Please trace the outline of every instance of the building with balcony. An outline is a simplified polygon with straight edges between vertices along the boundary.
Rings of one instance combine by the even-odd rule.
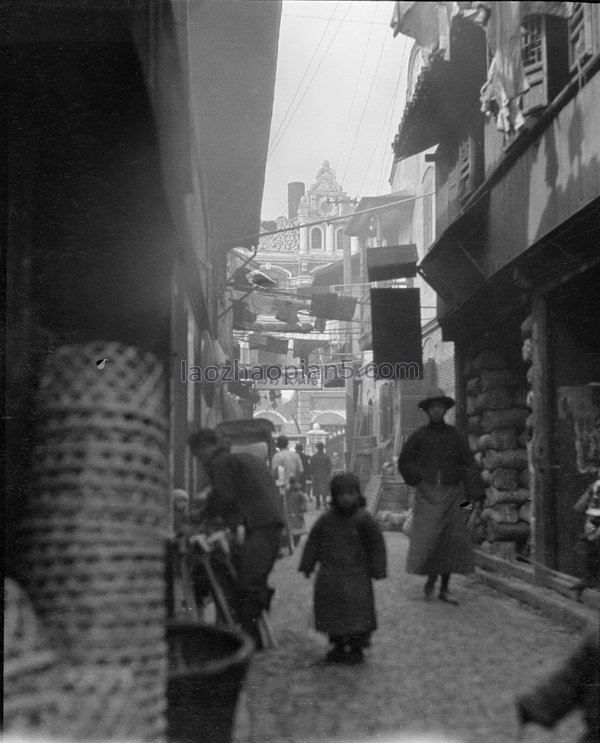
[[[437,319],[444,341],[454,342],[457,364],[456,388],[458,421],[466,428],[488,489],[479,527],[484,553],[530,565],[524,576],[560,589],[581,572],[575,545],[583,527],[583,516],[573,510],[574,503],[599,473],[600,345],[598,321],[600,178],[600,17],[597,5],[587,3],[464,3],[455,15],[432,14],[432,4],[416,3],[407,11],[398,4],[394,31],[412,35],[426,56],[393,146],[397,163],[434,147],[429,159],[435,163],[435,240],[419,262],[419,271],[438,295]],[[429,22],[419,27],[410,21],[415,6],[420,6]]]

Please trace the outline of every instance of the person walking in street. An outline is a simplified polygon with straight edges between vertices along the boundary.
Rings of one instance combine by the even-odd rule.
[[[331,508],[318,519],[309,534],[299,566],[299,571],[309,578],[318,563],[319,567],[314,589],[315,629],[328,635],[332,646],[326,657],[326,661],[353,664],[363,662],[363,648],[369,644],[370,635],[377,627],[372,579],[385,579],[387,569],[385,543],[379,527],[365,508],[366,503],[357,477],[350,472],[333,477],[331,484]]]
[[[332,468],[332,463],[330,458],[324,451],[324,445],[321,441],[316,444],[317,451],[311,458],[310,462],[313,481],[313,492],[316,502],[316,508],[319,509],[326,506],[326,499],[328,494]]]
[[[344,466],[342,458],[338,452],[334,451],[331,456],[332,471],[332,475],[338,474],[344,471]]]
[[[308,506],[308,498],[303,488],[299,478],[291,477],[286,496],[287,498],[287,509],[294,546],[298,545],[301,537],[307,532],[305,517]]]
[[[312,488],[312,473],[310,459],[304,451],[304,447],[300,442],[294,447],[301,460],[303,468],[303,472],[301,478],[302,482],[302,486],[306,495],[310,501]]]
[[[274,480],[268,469],[257,457],[245,452],[230,453],[228,444],[212,429],[202,429],[189,438],[190,450],[201,462],[212,485],[203,512],[204,517],[221,519],[226,526],[239,535],[239,543],[234,555],[236,574],[234,609],[242,627],[255,641],[258,647],[262,646],[258,626],[258,622],[263,610],[268,609],[273,592],[267,581],[278,554],[283,521],[278,502],[278,495]]]
[[[286,489],[289,484],[291,477],[301,477],[303,474],[303,464],[297,452],[289,449],[289,441],[286,436],[280,435],[276,441],[278,452],[273,456],[272,463],[273,468],[276,479],[277,479],[278,468],[282,466],[284,469],[284,474]]]
[[[444,419],[446,413],[455,402],[436,387],[418,405],[427,415],[430,422],[409,436],[403,447],[398,460],[398,469],[407,484],[416,488],[413,510],[412,532],[406,567],[408,573],[427,576],[424,591],[425,600],[432,597],[438,577],[441,573],[440,600],[456,604],[449,592],[450,573],[471,573],[474,568],[472,548],[460,502],[480,500],[484,495],[483,484],[467,442],[456,428],[446,423]]]

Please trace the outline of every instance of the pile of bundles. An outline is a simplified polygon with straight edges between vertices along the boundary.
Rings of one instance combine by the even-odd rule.
[[[505,357],[495,351],[484,351],[467,366],[467,407],[469,442],[480,468],[486,489],[486,495],[478,531],[491,551],[507,554],[514,550],[515,543],[524,543],[529,536],[529,505],[530,499],[526,423],[530,412],[527,406],[527,393],[522,375],[509,366]],[[512,543],[508,550],[505,543]]]
[[[379,510],[375,513],[374,517],[379,526],[382,531],[401,531],[404,523],[408,517],[410,512],[408,509],[400,512],[394,512],[386,510]]]

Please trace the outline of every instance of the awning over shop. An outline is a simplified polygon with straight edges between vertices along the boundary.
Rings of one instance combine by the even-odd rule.
[[[369,281],[382,281],[397,278],[410,278],[416,276],[416,268],[418,260],[417,246],[411,243],[406,245],[384,246],[367,249],[367,268]]]
[[[489,202],[488,195],[483,195],[470,210],[459,217],[442,233],[418,265],[418,271],[432,288],[449,304],[455,306],[465,301],[485,283],[486,276],[476,259],[469,251],[467,246],[475,242],[473,237],[477,230],[484,228],[484,224]]]
[[[382,231],[386,232],[388,227],[392,227],[403,219],[411,219],[414,208],[414,194],[407,191],[399,191],[388,194],[361,198],[355,209],[355,213],[350,219],[344,233],[351,236],[368,237],[371,233],[372,225],[375,217],[379,218]],[[374,210],[362,213],[368,210]]]
[[[260,216],[269,136],[272,113],[281,4],[275,1],[263,0],[259,3],[227,2],[219,0],[189,3],[190,33],[186,48],[190,58],[183,61],[190,74],[190,101],[206,185],[205,195],[217,244],[224,249],[258,244],[258,237],[250,237],[260,232]]]

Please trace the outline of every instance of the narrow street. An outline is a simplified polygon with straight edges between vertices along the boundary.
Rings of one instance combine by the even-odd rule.
[[[334,666],[321,663],[327,647],[326,638],[311,629],[312,583],[296,571],[302,544],[293,555],[278,561],[271,581],[277,590],[271,613],[279,647],[254,655],[238,712],[234,743],[265,743],[269,741],[392,740],[395,733],[442,733],[462,743],[508,743],[518,739],[513,696],[555,667],[577,642],[574,632],[481,584],[474,576],[452,578],[451,589],[461,604],[457,607],[434,600],[426,604],[422,597],[422,577],[407,575],[404,569],[408,539],[398,532],[385,532],[388,555],[388,578],[376,584],[379,627],[363,666]],[[582,728],[578,714],[562,722],[553,732],[532,725],[526,728],[524,743],[567,743],[577,740]],[[309,523],[317,516],[311,503]]]

